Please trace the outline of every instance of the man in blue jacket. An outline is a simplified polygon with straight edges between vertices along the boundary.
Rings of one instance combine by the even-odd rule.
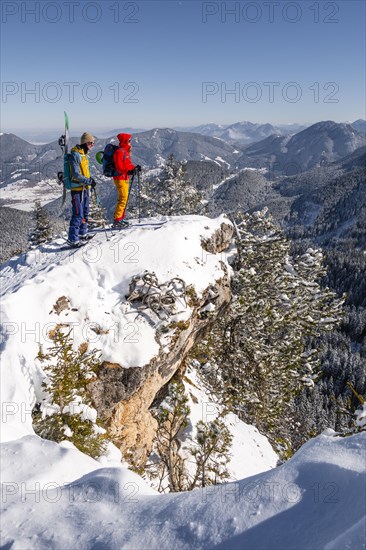
[[[72,211],[72,218],[71,216],[68,238],[68,243],[73,247],[78,247],[82,245],[82,241],[88,240],[88,220],[89,210],[90,188],[94,189],[96,184],[90,173],[88,153],[94,145],[94,138],[89,132],[84,132],[80,140],[80,144],[72,148],[70,158],[71,189]]]

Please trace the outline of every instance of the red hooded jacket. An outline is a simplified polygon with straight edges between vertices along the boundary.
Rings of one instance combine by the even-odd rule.
[[[114,162],[118,175],[113,177],[116,180],[127,180],[128,176],[127,172],[134,169],[135,167],[132,163],[130,157],[130,152],[131,146],[129,142],[132,136],[129,134],[120,133],[117,137],[119,141],[119,147],[114,154],[113,158]]]

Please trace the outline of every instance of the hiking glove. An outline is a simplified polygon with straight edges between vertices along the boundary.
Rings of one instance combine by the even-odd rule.
[[[94,190],[96,186],[96,183],[94,179],[92,178],[90,178],[90,183],[92,190]]]
[[[142,170],[140,165],[136,165],[135,167],[135,171],[137,172],[141,172],[141,170]]]

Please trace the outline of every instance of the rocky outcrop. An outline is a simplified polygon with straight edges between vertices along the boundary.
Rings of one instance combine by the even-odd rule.
[[[202,248],[206,251],[210,253],[215,254],[220,253],[227,249],[230,245],[233,234],[233,228],[232,224],[226,223],[222,223],[219,230],[215,231],[211,237],[206,239],[202,239]]]
[[[175,323],[166,322],[163,327],[157,330],[156,336],[158,343],[163,337],[165,346],[161,345],[159,354],[143,367],[126,369],[120,364],[104,362],[96,380],[90,383],[88,388],[98,415],[106,420],[109,435],[115,444],[119,446],[124,457],[137,467],[143,466],[151,450],[156,431],[157,424],[149,409],[159,391],[173,376],[180,367],[185,357],[201,334],[226,308],[230,299],[230,285],[226,265],[223,263],[224,276],[219,280],[212,282],[198,299],[193,289],[185,296],[192,312],[188,320]],[[232,235],[232,226],[223,222],[221,227],[203,246],[211,253],[219,253],[229,246]],[[166,345],[167,335],[170,343]]]

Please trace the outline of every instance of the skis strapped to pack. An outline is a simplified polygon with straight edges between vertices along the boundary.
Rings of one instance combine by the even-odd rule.
[[[64,170],[57,173],[58,182],[63,185],[62,206],[65,204],[66,196],[66,191],[71,189],[71,179],[70,164],[69,141],[69,121],[68,116],[66,112],[64,112],[65,126],[65,132],[59,139],[59,144],[64,154]]]

